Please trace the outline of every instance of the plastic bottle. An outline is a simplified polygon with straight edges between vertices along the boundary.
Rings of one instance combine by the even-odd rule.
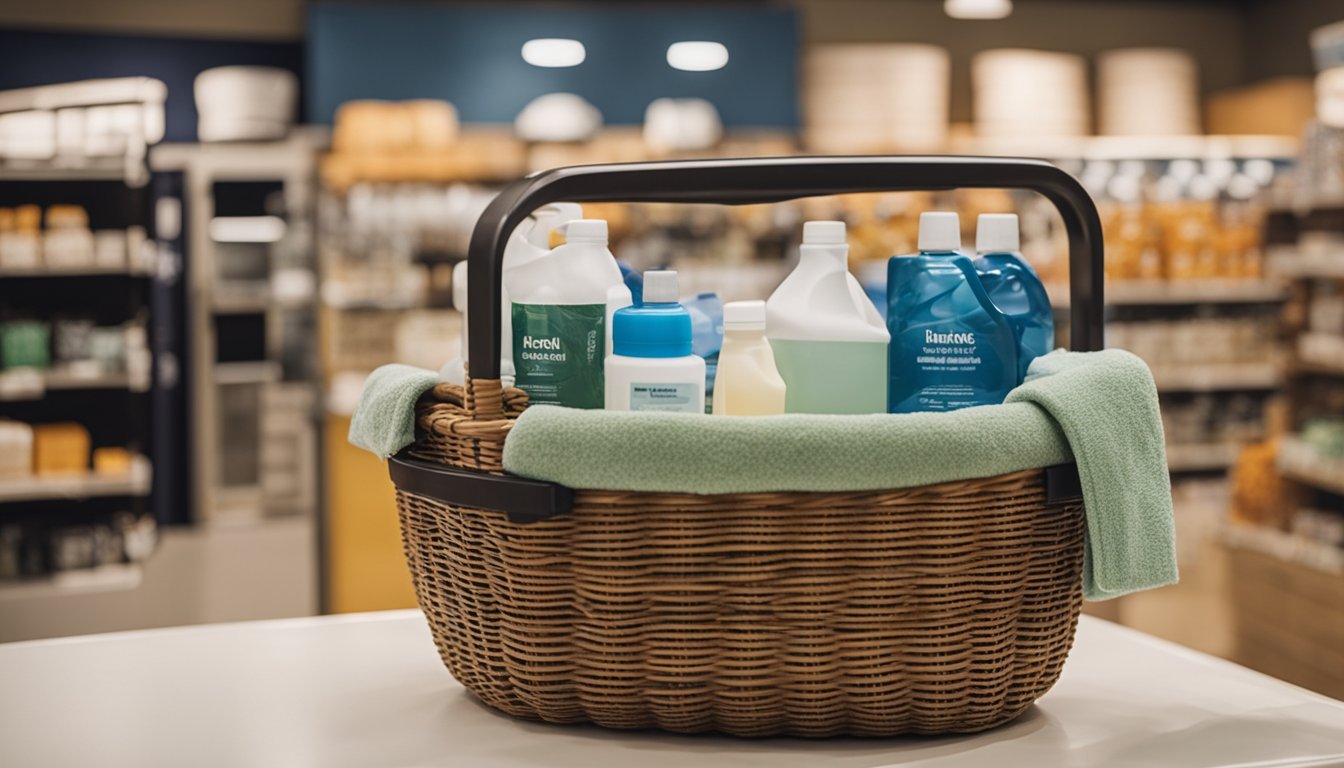
[[[719,356],[719,368],[713,393],[713,414],[743,416],[784,414],[786,405],[786,384],[778,372],[772,347],[766,337],[766,307],[763,301],[738,301],[724,305],[724,340]]]
[[[506,387],[515,384],[515,372],[512,351],[512,310],[508,292],[509,270],[525,266],[550,252],[549,241],[551,232],[569,221],[581,218],[583,209],[576,203],[558,202],[546,205],[530,214],[511,234],[505,250],[503,262],[504,281],[501,291],[501,356],[500,367],[501,379]],[[453,306],[460,312],[462,320],[461,352],[440,369],[440,381],[462,385],[464,383],[468,354],[467,304],[468,298],[468,266],[466,260],[454,265],[452,278]]]
[[[723,303],[716,292],[703,292],[693,296],[684,297],[681,302],[691,316],[693,353],[704,359],[706,367],[706,399],[707,405],[712,402],[715,385],[717,365],[724,334],[723,322],[724,310]]]
[[[510,271],[524,267],[551,252],[550,242],[551,233],[569,222],[582,218],[582,207],[576,203],[558,202],[543,206],[535,211],[515,229],[506,245],[503,260],[503,279],[501,299],[502,316],[501,349],[501,377],[506,385],[512,385],[515,375],[512,347],[512,321],[511,302],[508,290]],[[462,305],[465,318],[465,301]]]
[[[469,339],[467,311],[467,275],[468,263],[464,260],[455,265],[452,274],[452,298],[454,308],[458,310],[461,316],[460,345],[459,353],[440,368],[439,377],[440,381],[464,386],[468,355]],[[512,379],[512,363],[510,359],[508,379]],[[501,381],[505,379],[504,371],[501,366]]]
[[[1051,351],[1054,344],[1054,324],[1053,311],[1046,289],[1034,270],[1020,253],[1018,219],[1017,214],[981,214],[977,220],[976,249],[979,255],[974,264],[987,293],[994,304],[1008,319],[1013,327],[1018,347],[1018,385],[1022,382],[1032,360]]]
[[[703,414],[705,410],[705,361],[692,353],[692,331],[690,314],[678,301],[677,272],[668,270],[645,272],[643,287],[643,304],[619,309],[614,315],[614,353],[606,359],[605,404],[608,410],[681,412]]]
[[[799,264],[766,302],[768,334],[778,370],[786,385],[786,411],[790,413],[818,413],[855,414],[884,412],[887,406],[887,346],[890,336],[877,311],[847,267],[848,248],[843,221],[816,221],[805,223]]]
[[[888,324],[891,331],[889,411],[896,413],[951,410],[970,406],[1000,403],[1017,382],[1017,341],[1010,322],[989,298],[970,258],[960,254],[960,226],[956,212],[928,212],[921,214],[917,254],[892,257],[888,264]]]
[[[610,346],[611,316],[617,306],[630,305],[630,295],[611,252],[607,249],[607,222],[581,219],[562,224],[566,243],[508,271],[507,280],[512,316],[513,353],[517,385],[528,392],[531,404],[550,404],[581,408],[601,408],[604,401],[604,360]]]

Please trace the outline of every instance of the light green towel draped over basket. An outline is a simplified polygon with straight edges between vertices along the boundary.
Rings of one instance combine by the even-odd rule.
[[[519,419],[505,445],[504,466],[510,473],[578,488],[656,492],[725,493],[780,491],[883,490],[983,477],[1076,461],[1084,493],[1087,533],[1084,592],[1088,600],[1103,600],[1177,581],[1172,506],[1156,388],[1146,364],[1129,352],[1109,350],[1091,353],[1056,352],[1034,360],[1027,381],[1009,394],[1006,403],[941,413],[885,414],[862,416],[805,415],[735,418],[677,414],[589,411],[543,406],[529,408]]]

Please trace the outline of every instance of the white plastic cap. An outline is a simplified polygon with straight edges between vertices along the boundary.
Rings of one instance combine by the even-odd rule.
[[[1014,214],[981,214],[977,219],[976,242],[976,250],[981,253],[998,253],[1015,252],[1019,250],[1019,231],[1018,216]]]
[[[651,270],[643,273],[643,303],[675,303],[679,301],[679,293],[677,273],[675,270]]]
[[[841,221],[810,221],[804,223],[803,234],[803,245],[843,245],[847,244],[846,235],[846,224]]]
[[[567,222],[564,226],[564,235],[567,243],[599,243],[605,245],[608,241],[608,226],[606,220],[594,219],[578,219]]]
[[[766,326],[766,306],[764,301],[758,300],[727,302],[723,308],[723,322],[725,330],[764,330]]]
[[[918,236],[918,250],[923,251],[955,251],[960,249],[961,245],[959,215],[954,212],[923,212],[920,217]]]

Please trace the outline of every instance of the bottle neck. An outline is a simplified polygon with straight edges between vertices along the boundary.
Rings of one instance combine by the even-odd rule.
[[[768,343],[765,328],[753,329],[731,329],[725,328],[724,335],[725,343],[729,341],[747,344],[757,342],[764,343]]]
[[[803,244],[800,248],[800,266],[806,266],[814,268],[832,268],[847,269],[848,245],[817,245]]]
[[[918,253],[923,256],[947,258],[953,257],[961,255],[959,251],[951,250],[922,250]]]

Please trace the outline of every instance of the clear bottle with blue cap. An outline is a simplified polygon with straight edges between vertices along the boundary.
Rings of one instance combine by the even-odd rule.
[[[606,358],[605,381],[605,405],[607,410],[681,412],[703,414],[705,410],[705,361],[692,353],[692,324],[690,314],[679,302],[677,272],[669,270],[644,272],[642,304],[617,310],[613,319],[613,353]]]

